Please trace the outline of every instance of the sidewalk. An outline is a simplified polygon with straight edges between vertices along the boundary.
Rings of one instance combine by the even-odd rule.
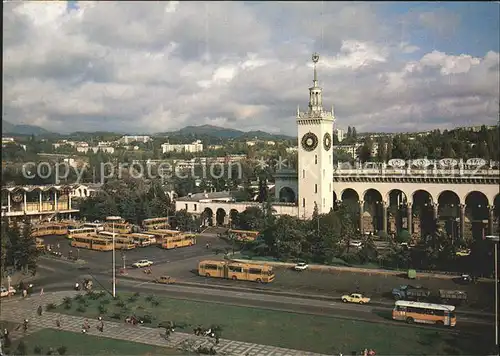
[[[46,305],[51,303],[60,304],[65,297],[73,297],[78,293],[73,291],[47,293],[42,296],[33,296],[23,300],[18,297],[10,300],[2,300],[2,306],[0,319],[21,324],[26,317],[29,321],[28,335],[45,328],[57,329],[56,320],[60,318],[62,330],[80,333],[85,318],[50,312],[44,312],[41,317],[37,315],[36,310],[39,305]],[[163,328],[138,327],[126,325],[122,322],[114,322],[106,321],[103,334],[96,330],[97,320],[89,319],[91,330],[87,333],[97,336],[142,343],[163,347],[193,351],[201,346],[213,346],[215,340],[186,333],[176,332],[167,339],[162,338]],[[220,339],[219,345],[215,346],[218,355],[245,356],[327,356],[315,353],[236,341]],[[25,335],[21,328],[10,333],[12,340],[18,339]]]

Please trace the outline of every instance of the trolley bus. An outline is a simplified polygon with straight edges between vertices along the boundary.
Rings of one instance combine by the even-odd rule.
[[[66,224],[50,223],[46,224],[36,225],[32,227],[32,236],[34,237],[38,237],[54,235],[66,235],[68,232],[68,228]]]
[[[258,237],[259,233],[258,231],[235,230],[230,229],[228,232],[229,236],[233,235],[234,236],[235,236],[237,241],[253,241]]]
[[[75,237],[87,237],[92,236],[96,234],[96,232],[95,228],[91,228],[87,227],[85,228],[69,229],[67,235],[67,236],[69,239],[73,239]]]
[[[395,320],[405,321],[410,324],[415,323],[433,324],[454,327],[456,323],[455,307],[456,306],[408,301],[396,301],[392,314],[392,318]]]
[[[123,234],[128,234],[132,232],[132,225],[123,221],[121,222],[116,222],[114,223],[110,222],[106,222],[104,225],[103,231],[109,232],[111,233],[113,232]]]
[[[139,233],[133,233],[129,235],[133,240],[134,244],[139,247],[144,247],[149,246],[156,243],[156,239],[154,235]]]
[[[37,236],[36,241],[36,249],[39,251],[43,251],[45,250],[45,246],[44,241],[42,238],[38,238]]]
[[[94,237],[91,236],[87,237],[74,236],[71,242],[71,246],[75,248],[82,248],[94,250],[99,251],[110,251],[113,249],[112,242],[106,238]]]
[[[143,220],[143,229],[146,230],[163,229],[167,229],[170,227],[169,222],[169,218],[167,217],[158,217],[156,218],[151,218]]]
[[[196,235],[190,234],[184,234],[180,232],[177,233],[179,234],[174,234],[171,236],[167,236],[163,238],[161,243],[161,247],[165,249],[174,249],[180,247],[192,246],[197,243],[196,242]]]
[[[272,266],[270,266],[263,264],[248,264],[230,261],[212,260],[204,260],[199,263],[198,269],[198,273],[200,276],[229,279],[235,280],[254,281],[260,283],[269,283],[274,280],[275,276]]]
[[[125,250],[129,250],[137,248],[133,241],[133,239],[129,236],[120,235],[115,233],[115,249]],[[100,231],[96,237],[108,239],[112,245],[113,239],[113,233],[112,233],[105,231]]]

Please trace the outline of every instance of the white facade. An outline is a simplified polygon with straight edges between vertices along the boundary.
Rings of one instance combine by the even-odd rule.
[[[298,190],[299,196],[298,203],[299,217],[308,218],[312,216],[316,204],[320,214],[326,214],[333,208],[332,191],[333,162],[332,151],[332,138],[334,118],[333,107],[331,112],[327,112],[323,110],[322,96],[322,90],[318,85],[316,66],[319,56],[313,54],[314,70],[314,75],[313,86],[309,88],[310,95],[308,111],[303,113],[298,110],[297,117],[299,147],[298,152]]]
[[[338,138],[338,142],[342,142],[344,139],[346,135],[346,132],[344,130],[340,129],[334,129],[334,133],[337,137]]]
[[[124,135],[126,136],[121,137],[119,141],[125,144],[128,144],[132,142],[139,142],[146,143],[150,141],[152,137],[148,136],[140,136],[132,135],[134,136],[128,135]]]
[[[171,152],[187,152],[191,153],[202,152],[203,150],[203,144],[199,140],[189,144],[173,144],[165,143],[161,145],[163,154],[164,153]]]

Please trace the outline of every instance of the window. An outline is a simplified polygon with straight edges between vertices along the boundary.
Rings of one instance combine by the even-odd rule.
[[[204,264],[204,268],[208,270],[217,270],[217,265],[211,264],[206,264],[205,266]]]
[[[327,206],[325,204],[325,198],[323,198],[323,207]]]
[[[197,211],[197,204],[194,204],[194,211]]]
[[[185,204],[185,210],[188,211],[188,204]]]
[[[318,158],[316,154],[315,157],[315,164],[318,164]]]
[[[306,201],[305,203],[305,198],[303,198],[302,206],[305,207]]]
[[[249,268],[249,274],[256,274],[260,275],[262,272],[262,270],[261,269],[253,268]]]
[[[315,185],[315,193],[319,192],[318,191],[318,188],[316,183]]]
[[[323,178],[325,178],[326,172],[325,174],[325,169],[323,169]]]
[[[229,268],[228,268],[230,272],[237,273],[241,273],[242,271],[242,267],[233,266],[229,266]]]
[[[332,190],[332,186],[330,182],[329,184],[329,191],[331,194]]]
[[[302,173],[303,178],[305,178],[305,170],[302,171],[303,175]]]

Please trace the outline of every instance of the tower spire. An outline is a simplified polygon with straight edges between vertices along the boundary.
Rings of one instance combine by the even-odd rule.
[[[315,52],[314,54],[313,52],[312,58],[314,69],[314,75],[313,82],[313,86],[316,87],[318,86],[317,73],[317,66],[316,68],[317,63],[319,60],[319,55]]]

